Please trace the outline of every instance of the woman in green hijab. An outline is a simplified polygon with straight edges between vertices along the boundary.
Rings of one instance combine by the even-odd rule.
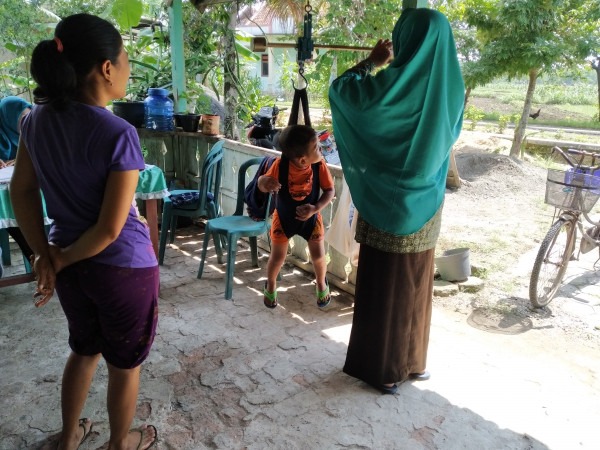
[[[439,234],[450,151],[461,131],[464,96],[464,87],[451,28],[445,16],[433,9],[404,9],[393,31],[393,56],[389,40],[380,40],[367,59],[347,71],[333,82],[329,92],[334,132],[344,174],[359,216],[355,239],[361,244],[356,285],[353,323],[344,371],[388,393],[397,392],[397,383],[409,378],[420,380],[429,379],[426,362],[431,317],[435,245]],[[384,65],[391,60],[390,65],[373,76],[369,73],[376,67]]]

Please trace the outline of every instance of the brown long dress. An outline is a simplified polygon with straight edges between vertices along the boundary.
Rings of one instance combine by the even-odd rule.
[[[344,372],[375,386],[403,381],[412,373],[422,373],[426,368],[432,307],[435,245],[441,227],[442,205],[431,220],[426,223],[421,230],[409,236],[394,236],[377,229],[359,217],[357,224],[356,240],[361,243],[355,293],[354,314]]]
[[[361,244],[356,286],[353,323],[344,370],[348,374],[373,385],[398,382],[406,379],[410,373],[419,373],[425,370],[427,357],[432,307],[434,248],[418,253],[391,253],[378,250],[365,244]]]

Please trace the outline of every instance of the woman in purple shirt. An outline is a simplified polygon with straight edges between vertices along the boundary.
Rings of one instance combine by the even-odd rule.
[[[71,352],[64,370],[62,384],[62,431],[58,449],[77,448],[90,433],[92,420],[79,418],[101,355],[106,360],[109,374],[107,404],[110,427],[109,449],[147,449],[157,442],[157,431],[151,424],[130,430],[136,407],[141,364],[147,356],[154,338],[157,322],[159,271],[147,229],[138,219],[132,201],[144,162],[136,130],[125,121],[112,115],[105,107],[110,100],[123,97],[130,72],[128,60],[120,34],[109,22],[83,13],[64,18],[58,25],[53,39],[40,42],[32,54],[31,72],[38,86],[34,91],[35,107],[23,120],[19,147],[10,192],[16,218],[35,255],[34,268],[37,278],[36,307],[49,302],[55,288],[68,322]],[[44,234],[40,188],[44,195],[48,215],[54,222],[48,238]]]

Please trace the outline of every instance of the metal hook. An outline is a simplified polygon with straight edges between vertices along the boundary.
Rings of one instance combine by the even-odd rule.
[[[307,79],[304,74],[304,62],[298,62],[298,73],[305,83],[305,88],[308,88],[309,84],[308,80]],[[293,89],[296,90],[296,87],[293,79],[291,80]]]

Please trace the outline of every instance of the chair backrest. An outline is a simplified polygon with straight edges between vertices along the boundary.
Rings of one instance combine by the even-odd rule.
[[[221,185],[222,167],[223,156],[224,150],[223,146],[225,141],[221,140],[215,143],[207,155],[203,163],[201,178],[199,189],[200,208],[206,211],[207,197],[209,191],[214,197],[214,202],[216,207],[216,211],[219,211],[218,202],[219,204],[219,193]]]
[[[247,184],[246,180],[246,176],[248,168],[254,165],[259,166],[263,160],[263,157],[256,157],[248,160],[241,164],[239,169],[238,176],[238,186],[236,208],[234,215],[244,215],[244,194],[245,188]],[[269,216],[269,207],[272,199],[272,195],[270,193],[267,204],[265,220],[267,220]]]

